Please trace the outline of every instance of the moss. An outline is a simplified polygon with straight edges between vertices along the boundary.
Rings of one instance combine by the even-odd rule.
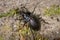
[[[49,16],[54,15],[60,15],[60,6],[58,5],[51,5],[49,8],[45,8],[45,12],[44,10],[45,15]]]
[[[19,30],[19,33],[24,36],[29,35],[30,35],[31,31],[30,32],[30,28],[24,27],[23,29]]]
[[[14,16],[12,15],[17,14],[18,8],[16,9],[12,9],[8,11],[10,12],[2,13],[0,14],[0,18],[10,16]]]
[[[0,40],[3,40],[3,37],[0,36]]]
[[[35,40],[48,40],[48,38],[44,38],[39,32],[34,32],[35,38]]]

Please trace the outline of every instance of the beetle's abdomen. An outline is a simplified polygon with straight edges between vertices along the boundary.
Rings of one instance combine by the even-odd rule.
[[[30,19],[30,23],[32,26],[36,26],[37,24],[35,20]]]
[[[38,30],[39,27],[37,21],[33,20],[35,19],[30,19],[29,24],[30,24],[30,28],[32,28],[34,30]]]

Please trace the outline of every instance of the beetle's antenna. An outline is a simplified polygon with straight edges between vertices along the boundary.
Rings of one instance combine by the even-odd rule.
[[[26,8],[27,4],[30,4],[26,2],[24,6],[24,4],[21,4],[21,6],[22,10],[27,11],[29,10]]]
[[[33,14],[35,10],[40,2],[38,2],[35,6],[32,12]]]

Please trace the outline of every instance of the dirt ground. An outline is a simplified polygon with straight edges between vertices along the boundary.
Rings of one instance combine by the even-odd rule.
[[[53,40],[54,38],[60,38],[60,16],[52,16],[53,18],[52,20],[51,17],[47,17],[47,16],[42,15],[44,14],[44,8],[46,8],[46,7],[49,8],[51,5],[60,5],[60,0],[0,0],[0,13],[3,13],[4,12],[6,13],[7,11],[9,11],[10,9],[14,9],[14,8],[20,8],[22,3],[24,7],[25,6],[31,13],[34,9],[35,8],[35,10],[33,14],[35,14],[35,15],[40,15],[40,17],[42,17],[45,21],[48,22],[49,24],[46,24],[47,23],[41,22],[41,29],[38,31],[40,35],[41,34],[43,36],[49,38],[49,40]],[[3,18],[0,18],[0,35],[4,37],[4,40],[9,40],[9,38],[12,38],[10,37],[13,32],[11,28],[13,28],[13,30],[15,30],[19,28],[15,26],[20,24],[18,24],[19,23],[19,21],[14,20],[16,17],[3,17]],[[14,34],[13,35],[16,35],[15,38],[16,38],[15,40],[18,40],[19,36],[15,34],[18,34],[18,33]],[[59,21],[57,21],[57,18],[59,19]],[[8,27],[6,28],[6,27]],[[36,7],[36,8],[35,7]],[[23,39],[22,40],[23,40]]]

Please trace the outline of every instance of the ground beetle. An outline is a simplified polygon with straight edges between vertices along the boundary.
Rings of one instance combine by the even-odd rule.
[[[24,25],[28,22],[31,29],[35,30],[39,30],[41,26],[41,22],[40,24],[41,20],[40,22],[41,19],[43,22],[48,24],[49,23],[45,22],[46,21],[41,18],[40,19],[39,21],[39,17],[38,17],[35,15],[32,14],[34,13],[36,6],[33,11],[34,12],[31,12],[24,6],[20,8],[23,9],[19,11],[19,14],[24,18],[21,20],[24,20]]]
[[[40,26],[40,24],[39,20],[37,16],[33,15],[34,14],[26,9],[28,8],[22,7],[21,6],[22,11],[21,9],[19,13],[22,17],[22,20],[24,20],[24,25],[28,22],[31,29],[35,30],[39,30]]]

